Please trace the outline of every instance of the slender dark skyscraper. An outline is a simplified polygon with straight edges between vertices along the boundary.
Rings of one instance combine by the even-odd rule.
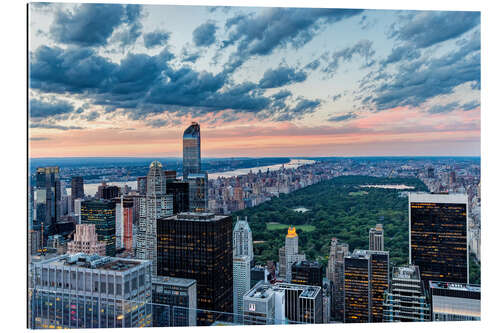
[[[82,177],[80,176],[76,176],[71,178],[71,210],[74,211],[74,200],[79,198],[80,199],[84,198],[84,182]]]
[[[35,184],[35,210],[33,226],[34,230],[41,230],[43,244],[45,244],[48,236],[55,233],[55,226],[60,217],[60,211],[57,209],[61,200],[61,186],[59,174],[59,167],[55,167],[41,167],[36,169]]]
[[[468,283],[468,229],[467,225],[468,203],[466,194],[444,194],[410,193],[409,198],[409,238],[410,264],[419,266],[421,277],[427,289],[429,280],[462,283]]]
[[[115,256],[116,252],[116,206],[114,202],[107,200],[86,200],[81,203],[81,224],[94,224],[98,239],[98,240],[106,243],[106,256]]]
[[[200,134],[200,127],[198,123],[194,122],[184,131],[183,138],[183,179],[187,181],[189,174],[201,174],[201,154],[200,141],[201,143]]]

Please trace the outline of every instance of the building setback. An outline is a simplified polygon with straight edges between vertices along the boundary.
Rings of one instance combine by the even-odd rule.
[[[431,315],[432,321],[468,321],[481,319],[481,289],[479,285],[453,283],[438,281],[429,281],[429,291],[431,299]]]
[[[132,259],[121,259],[80,253],[73,255],[64,255],[38,262],[32,264],[32,271],[31,284],[34,288],[29,291],[31,319],[30,327],[35,329],[44,328],[111,328],[134,327],[152,327],[151,292],[151,262]]]
[[[420,275],[418,266],[409,265],[401,267],[394,267],[392,277],[390,288],[386,291],[383,312],[383,322],[415,322],[430,321],[430,310],[428,301]]]
[[[83,253],[91,255],[96,254],[102,256],[104,256],[106,252],[106,243],[99,241],[96,232],[94,224],[80,224],[76,225],[76,229],[74,237],[74,240],[68,243],[67,252],[70,254]]]
[[[152,279],[153,318],[153,327],[163,327],[196,326],[196,314],[197,302],[196,281],[191,279],[187,279],[157,276]]]
[[[409,238],[410,264],[419,266],[421,277],[426,287],[429,280],[463,283],[468,283],[468,202],[466,194],[443,194],[409,193]]]
[[[233,266],[232,231],[232,217],[206,213],[183,213],[164,218],[158,219],[157,229],[158,235],[158,275],[182,278],[193,279],[197,282],[198,325],[209,325],[218,320],[224,320],[225,316],[219,312],[233,313]]]

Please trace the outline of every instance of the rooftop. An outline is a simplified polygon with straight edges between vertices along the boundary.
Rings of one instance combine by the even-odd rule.
[[[164,220],[168,220],[191,221],[198,221],[213,222],[221,220],[226,218],[229,216],[223,215],[217,215],[213,213],[203,212],[204,213],[188,212],[184,212],[179,214],[164,218]]]
[[[165,284],[182,287],[188,287],[194,284],[196,284],[196,280],[192,279],[188,279],[180,278],[165,276],[157,276],[152,278],[152,283],[155,284]]]
[[[459,283],[448,282],[434,281],[429,281],[429,284],[430,288],[443,289],[454,290],[463,291],[476,292],[480,293],[481,289],[480,285],[467,284]]]
[[[113,257],[101,256],[96,254],[90,255],[83,253],[79,253],[75,254],[68,254],[40,261],[39,263],[44,265],[46,264],[60,266],[73,266],[83,268],[97,269],[102,270],[117,271],[122,272],[140,265],[146,262],[142,260],[118,258]]]
[[[420,274],[418,266],[410,265],[406,265],[408,266],[394,267],[393,272],[393,278],[406,279],[420,280]]]

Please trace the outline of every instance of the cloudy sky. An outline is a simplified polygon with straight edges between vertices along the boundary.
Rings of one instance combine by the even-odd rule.
[[[199,121],[202,131],[202,156],[207,157],[253,156],[462,155],[480,155],[480,14],[476,12],[443,12],[329,9],[214,7],[104,4],[100,5],[57,4],[32,4],[29,9],[29,128],[31,157],[96,156],[181,156],[181,134],[191,121]]]

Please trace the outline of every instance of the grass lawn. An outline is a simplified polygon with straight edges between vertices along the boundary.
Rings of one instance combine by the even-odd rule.
[[[272,222],[266,224],[267,230],[273,231],[274,230],[283,230],[288,229],[289,225],[288,225]],[[314,231],[316,228],[315,226],[311,225],[295,225],[296,229],[301,231],[308,232]]]

